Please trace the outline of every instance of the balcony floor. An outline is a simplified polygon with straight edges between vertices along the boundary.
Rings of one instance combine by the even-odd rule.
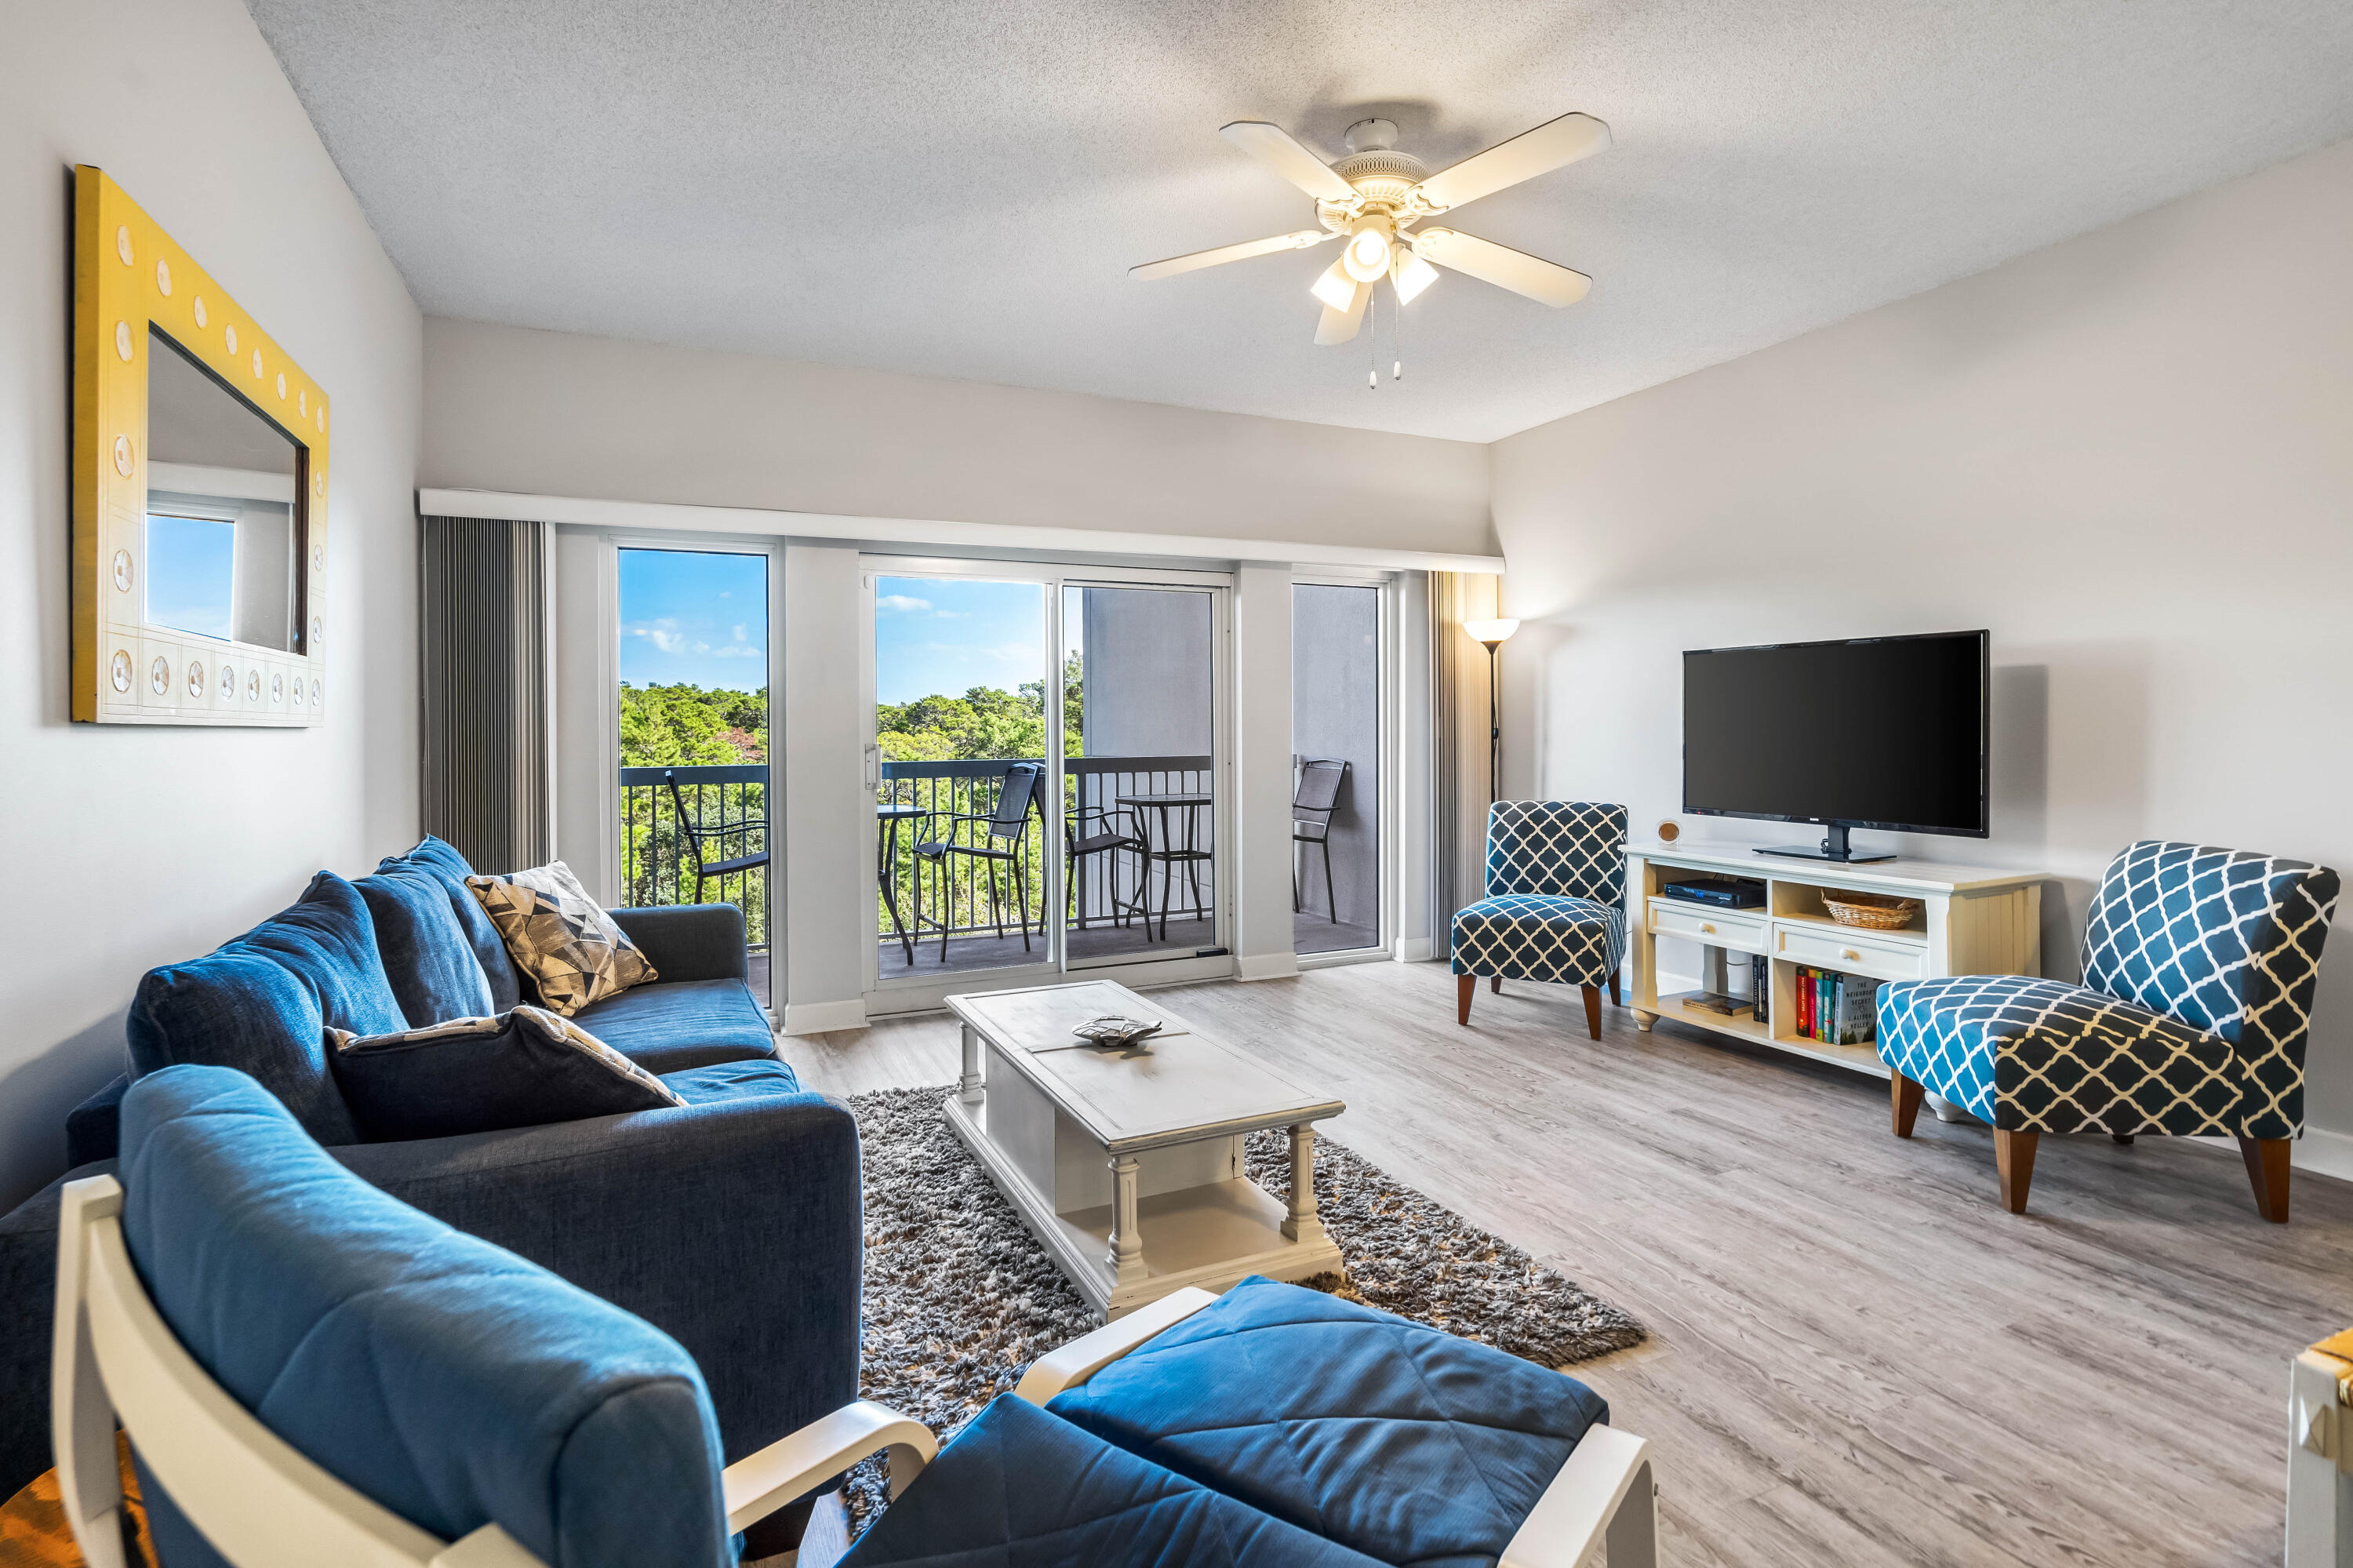
[[[1044,963],[1046,943],[1033,927],[1029,951],[1010,928],[1002,939],[990,933],[950,938],[944,960],[937,933],[915,947],[915,962],[911,968],[896,938],[883,938],[879,944],[879,978],[884,981]],[[1074,963],[1118,958],[1186,957],[1203,947],[1215,945],[1214,923],[1206,919],[1185,919],[1171,915],[1165,942],[1148,940],[1140,919],[1124,928],[1108,923],[1069,931],[1066,944]],[[1317,912],[1294,914],[1294,944],[1303,955],[1375,946],[1377,933],[1363,927],[1332,924]]]

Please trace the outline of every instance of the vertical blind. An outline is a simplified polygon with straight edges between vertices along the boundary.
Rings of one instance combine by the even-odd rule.
[[[425,830],[454,844],[478,869],[503,872],[542,864],[554,859],[552,681],[552,525],[536,522],[427,516],[421,518],[422,792]]]

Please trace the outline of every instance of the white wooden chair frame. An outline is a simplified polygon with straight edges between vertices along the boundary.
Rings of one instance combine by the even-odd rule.
[[[495,1522],[446,1543],[336,1478],[257,1420],[189,1355],[147,1296],[121,1232],[121,1188],[112,1176],[69,1182],[62,1194],[53,1361],[52,1426],[62,1505],[89,1568],[126,1568],[120,1510],[123,1500],[114,1436],[118,1419],[156,1479],[223,1557],[243,1568],[545,1568]],[[1588,1431],[1505,1549],[1499,1568],[1582,1568],[1607,1539],[1609,1568],[1656,1568],[1655,1489],[1648,1442],[1603,1424]],[[935,1436],[913,1418],[861,1400],[835,1411],[722,1471],[729,1529],[740,1531],[881,1449],[888,1449],[893,1499],[938,1452]],[[1040,1357],[1019,1380],[1016,1395],[1039,1406],[1218,1298],[1188,1287]]]
[[[1656,1489],[1649,1442],[1602,1423],[1588,1429],[1505,1547],[1498,1568],[1584,1568],[1606,1541],[1609,1568],[1657,1568]],[[1041,1407],[1065,1389],[1077,1386],[1164,1330],[1219,1299],[1207,1290],[1186,1287],[1041,1357],[1024,1374],[1015,1391],[1018,1396]]]
[[[90,1568],[126,1568],[119,1514],[122,1499],[114,1432],[118,1418],[155,1478],[218,1552],[242,1568],[544,1568],[495,1522],[445,1543],[329,1474],[256,1419],[189,1355],[152,1303],[131,1260],[121,1227],[121,1189],[111,1175],[69,1182],[62,1193],[51,1418],[62,1505]],[[740,1531],[879,1450],[888,1448],[893,1498],[937,1452],[936,1438],[919,1422],[862,1400],[840,1408],[723,1470],[723,1493],[731,1531]]]

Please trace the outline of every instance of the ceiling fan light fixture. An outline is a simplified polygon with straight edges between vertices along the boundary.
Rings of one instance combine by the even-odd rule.
[[[1335,262],[1321,274],[1309,291],[1331,310],[1345,312],[1350,309],[1356,291],[1356,281],[1346,267],[1345,255]]]
[[[1391,257],[1390,237],[1382,228],[1368,225],[1358,229],[1350,238],[1343,253],[1341,263],[1349,277],[1359,282],[1371,282],[1388,271]]]
[[[1409,249],[1401,247],[1398,251],[1392,273],[1392,281],[1399,303],[1409,303],[1440,278],[1438,270]]]

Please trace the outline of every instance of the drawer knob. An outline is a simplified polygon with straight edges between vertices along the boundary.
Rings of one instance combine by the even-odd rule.
[[[1699,928],[1704,933],[1713,934],[1716,930],[1712,923],[1702,922]]]
[[[1841,948],[1841,958],[1850,960],[1860,961],[1861,954],[1852,948]]]

